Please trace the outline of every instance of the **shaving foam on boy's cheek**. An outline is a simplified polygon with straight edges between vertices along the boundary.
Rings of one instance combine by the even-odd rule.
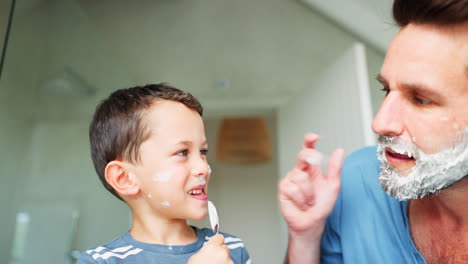
[[[165,207],[170,207],[171,206],[170,202],[166,201],[165,201],[160,204]]]
[[[164,171],[159,171],[155,173],[153,177],[152,176],[153,181],[158,182],[167,182],[171,180],[174,174],[175,173],[171,170],[168,170]]]

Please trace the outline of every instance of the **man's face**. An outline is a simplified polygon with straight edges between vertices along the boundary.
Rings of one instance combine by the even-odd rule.
[[[387,94],[372,125],[374,132],[380,135],[379,142],[378,156],[382,163],[382,171],[379,177],[382,187],[395,198],[402,200],[421,198],[446,188],[463,179],[468,173],[468,24],[448,28],[442,28],[426,25],[418,25],[410,24],[401,30],[391,43],[378,79],[382,84]]]

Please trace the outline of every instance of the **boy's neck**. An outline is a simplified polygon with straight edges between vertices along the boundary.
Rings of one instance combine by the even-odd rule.
[[[135,240],[146,243],[166,245],[184,245],[192,243],[196,241],[197,237],[196,231],[192,227],[187,224],[186,220],[181,219],[175,220],[162,219],[158,217],[148,217],[147,214],[144,218],[134,214],[132,226],[130,230],[130,233]]]

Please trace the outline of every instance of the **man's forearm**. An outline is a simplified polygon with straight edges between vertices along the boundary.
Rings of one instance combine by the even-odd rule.
[[[286,258],[284,264],[320,264],[320,248],[321,236],[324,230],[321,230],[318,234],[309,236],[297,235],[289,234],[289,241]]]

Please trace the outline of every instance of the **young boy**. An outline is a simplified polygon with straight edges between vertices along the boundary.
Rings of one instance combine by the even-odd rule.
[[[198,229],[187,224],[186,219],[199,220],[207,216],[208,184],[211,172],[206,157],[208,149],[202,118],[202,106],[192,95],[165,84],[165,83],[118,90],[113,93],[97,107],[89,131],[93,163],[99,177],[105,188],[128,205],[132,213],[133,224],[128,232],[106,244],[91,249],[81,254],[77,264],[94,263],[127,263],[131,264],[172,263],[217,263],[251,263],[248,253],[240,239],[225,233],[215,235],[211,229]]]

